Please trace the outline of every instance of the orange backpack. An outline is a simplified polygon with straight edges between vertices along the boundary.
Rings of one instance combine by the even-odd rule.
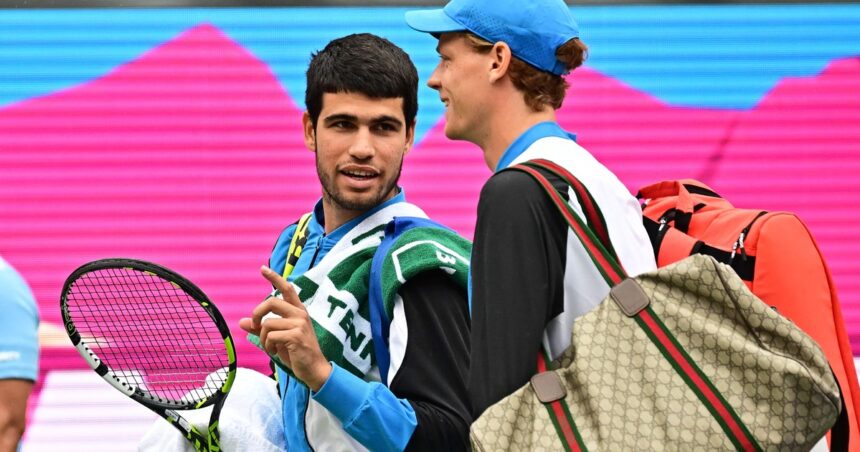
[[[815,339],[826,355],[842,389],[851,438],[860,438],[857,414],[860,410],[860,392],[851,349],[833,282],[823,258],[810,232],[796,215],[786,212],[772,212],[735,208],[706,185],[694,180],[687,179],[678,181],[665,181],[642,188],[637,196],[643,203],[644,222],[653,246],[658,266],[662,267],[695,253],[707,254],[732,267],[756,295]],[[850,450],[860,449],[855,439]]]

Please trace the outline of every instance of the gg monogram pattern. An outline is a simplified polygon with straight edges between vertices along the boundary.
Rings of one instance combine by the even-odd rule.
[[[650,300],[650,307],[730,407],[763,450],[809,450],[835,422],[840,410],[839,391],[823,353],[812,339],[753,295],[731,269],[706,256],[696,255],[635,279]],[[718,421],[635,320],[624,315],[609,296],[600,305],[574,323],[571,347],[552,364],[567,390],[565,401],[585,447],[591,450],[731,450],[737,448]],[[565,450],[546,407],[538,400],[530,383],[488,409],[471,427],[473,449],[487,451],[516,450],[550,451]]]

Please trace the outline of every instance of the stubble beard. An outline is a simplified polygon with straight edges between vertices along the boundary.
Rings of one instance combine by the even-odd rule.
[[[403,161],[402,158],[397,168],[395,176],[391,179],[390,183],[383,185],[379,191],[374,193],[370,197],[358,196],[352,199],[338,189],[333,179],[334,175],[326,174],[320,165],[318,154],[316,154],[316,167],[319,179],[323,190],[323,198],[324,200],[345,210],[360,211],[366,211],[371,209],[384,202],[386,196],[396,188],[401,174]]]

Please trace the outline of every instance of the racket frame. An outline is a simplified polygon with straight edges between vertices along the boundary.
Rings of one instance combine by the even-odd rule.
[[[200,452],[216,452],[221,450],[218,423],[221,410],[234,381],[237,368],[235,348],[229,328],[222,315],[201,289],[178,273],[157,264],[140,260],[123,258],[109,258],[89,262],[79,267],[66,279],[61,293],[60,306],[66,332],[75,348],[93,370],[113,387],[157,414],[180,431],[185,438]],[[204,399],[196,402],[176,402],[153,395],[121,379],[98,356],[87,344],[78,331],[70,315],[67,297],[76,281],[85,274],[106,269],[129,269],[153,275],[169,282],[193,298],[214,322],[224,341],[228,360],[227,379],[220,389]],[[177,410],[201,409],[213,405],[208,431],[202,433],[178,413]]]

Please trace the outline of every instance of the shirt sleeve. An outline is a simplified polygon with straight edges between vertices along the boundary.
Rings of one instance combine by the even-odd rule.
[[[469,358],[468,334],[469,324],[466,295],[450,278],[439,272],[426,272],[409,280],[399,291],[403,303],[408,331],[408,340],[404,357],[397,373],[392,379],[390,388],[380,383],[366,382],[337,367],[327,381],[313,397],[342,421],[344,430],[370,450],[468,450],[468,430],[471,420],[467,391],[468,362]]]
[[[485,185],[479,198],[478,215],[471,264],[472,292],[471,368],[469,386],[473,414],[476,419],[486,408],[524,385],[536,371],[537,361],[546,324],[563,311],[567,227],[546,193],[529,175],[520,172],[506,171],[494,175]],[[566,187],[558,178],[550,178],[556,188]]]
[[[35,381],[38,373],[38,339],[37,335],[38,321],[38,313],[32,292],[17,272],[0,258],[0,313],[0,375],[0,379],[15,378]]]

